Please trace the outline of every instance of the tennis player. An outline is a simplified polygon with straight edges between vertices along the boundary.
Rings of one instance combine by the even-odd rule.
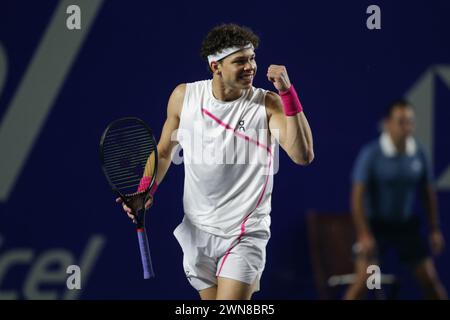
[[[171,163],[173,150],[178,144],[182,147],[185,173],[183,205],[185,214],[183,220],[174,233],[184,253],[183,266],[188,281],[199,292],[201,299],[250,299],[253,293],[259,290],[259,282],[265,266],[266,246],[270,236],[271,197],[273,184],[274,148],[278,142],[295,164],[308,165],[314,159],[312,133],[296,91],[290,80],[285,65],[270,65],[267,71],[267,79],[273,84],[278,93],[251,86],[257,71],[255,52],[260,40],[250,29],[233,24],[225,24],[213,28],[203,41],[201,52],[212,74],[212,79],[179,85],[174,90],[169,99],[166,119],[158,146],[158,170],[154,192],[163,179]],[[122,204],[129,217],[134,219],[129,208]],[[141,187],[145,186],[149,178],[144,176],[141,182]],[[145,206],[151,206],[152,198]]]

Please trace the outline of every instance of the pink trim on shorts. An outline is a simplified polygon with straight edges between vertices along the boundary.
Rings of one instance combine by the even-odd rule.
[[[219,276],[226,260],[229,255],[231,251],[241,240],[245,233],[245,224],[250,216],[257,208],[260,204],[265,193],[270,173],[270,170],[273,158],[269,157],[269,173],[266,178],[262,192],[260,195],[255,208],[246,215],[241,224],[241,230],[240,234],[233,244],[230,247],[227,251],[223,259],[216,276]],[[261,143],[257,140],[255,140],[248,136],[237,131],[228,124],[225,123],[207,110],[201,107],[201,111],[226,129],[232,131],[237,136],[247,141],[251,142],[255,144],[259,147],[266,149],[271,156],[272,152],[269,147]]]

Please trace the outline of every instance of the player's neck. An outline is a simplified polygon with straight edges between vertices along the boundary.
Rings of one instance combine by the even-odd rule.
[[[237,99],[241,97],[243,93],[242,89],[231,88],[227,86],[221,81],[217,79],[214,77],[212,81],[212,93],[214,97],[218,100],[223,101],[232,101]]]

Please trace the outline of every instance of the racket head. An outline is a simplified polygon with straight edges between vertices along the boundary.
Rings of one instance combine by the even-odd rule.
[[[124,117],[111,122],[106,128],[103,133],[100,142],[100,155],[101,167],[110,186],[115,193],[136,213],[144,209],[145,203],[150,196],[150,190],[155,182],[158,163],[157,144],[152,132],[151,128],[147,126],[145,122],[136,117]],[[143,190],[137,191],[140,181],[144,175],[151,177],[150,184]]]

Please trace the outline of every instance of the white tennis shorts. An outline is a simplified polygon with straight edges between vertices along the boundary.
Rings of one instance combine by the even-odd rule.
[[[224,238],[201,230],[195,226],[185,217],[179,226],[174,231],[174,235],[178,241],[183,251],[183,265],[186,276],[192,286],[199,291],[217,285],[217,277],[229,278],[246,283],[250,285],[254,284],[254,292],[259,291],[259,283],[265,266],[266,256],[266,246],[270,236],[270,230],[264,230],[246,233],[241,237]]]

